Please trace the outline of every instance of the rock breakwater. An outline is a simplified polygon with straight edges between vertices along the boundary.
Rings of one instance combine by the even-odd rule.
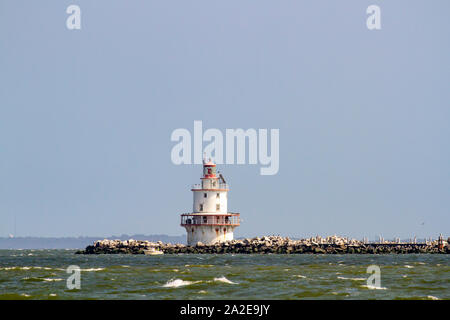
[[[299,240],[295,240],[278,236],[268,236],[249,239],[235,240],[209,245],[199,243],[195,246],[187,246],[183,244],[175,244],[159,242],[154,242],[132,239],[123,241],[117,240],[101,240],[95,241],[93,245],[88,246],[83,250],[75,252],[78,254],[145,254],[145,250],[154,249],[159,250],[167,254],[222,254],[226,253],[241,254],[395,254],[428,253],[437,253],[446,254],[450,253],[450,247],[447,245],[443,247],[433,243],[365,243],[353,239],[341,238],[336,236],[324,238],[319,237]]]

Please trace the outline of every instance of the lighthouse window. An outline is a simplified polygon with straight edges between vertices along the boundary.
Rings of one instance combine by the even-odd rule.
[[[214,180],[212,183],[213,188],[214,187],[216,186],[216,182]]]
[[[204,193],[204,198],[207,198],[207,193]]]
[[[207,221],[207,217],[205,216],[203,216],[203,223],[205,223],[206,225]]]
[[[199,210],[202,211],[203,211],[203,204],[200,204],[200,206]]]
[[[219,198],[220,198],[220,193],[217,193],[216,197]]]
[[[220,211],[220,204],[216,204],[216,211]]]

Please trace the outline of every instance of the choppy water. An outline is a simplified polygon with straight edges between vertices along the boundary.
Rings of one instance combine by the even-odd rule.
[[[155,256],[133,255],[75,255],[73,250],[0,250],[0,299],[450,299],[450,257],[446,255],[231,255],[169,255]],[[66,272],[68,265],[78,265],[81,269],[81,290],[69,290],[66,286],[67,278],[71,275]],[[381,268],[381,289],[371,289],[367,287],[367,267],[374,264]]]

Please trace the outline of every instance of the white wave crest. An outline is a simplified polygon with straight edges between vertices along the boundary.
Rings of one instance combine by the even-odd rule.
[[[212,279],[214,280],[213,281],[226,283],[231,284],[238,284],[229,280],[224,276],[221,277]]]
[[[62,281],[65,279],[57,278],[50,278],[32,277],[25,277],[21,279],[25,281],[36,281],[53,282]]]
[[[163,287],[170,288],[175,288],[183,286],[185,286],[201,282],[202,281],[187,281],[180,279],[172,279],[167,282],[167,283],[163,285]]]
[[[81,271],[86,272],[93,272],[105,270],[105,268],[88,268],[86,269],[80,269]]]
[[[31,266],[14,266],[12,267],[6,267],[0,268],[0,270],[8,271],[9,270],[27,270],[36,269],[47,270],[51,270],[53,269],[49,267]]]
[[[53,282],[62,281],[65,279],[57,278],[44,278],[41,280],[48,282]]]
[[[387,290],[387,288],[385,287],[379,287],[368,285],[364,285],[360,286],[362,287],[373,290]]]
[[[339,276],[336,278],[345,280],[360,281],[365,281],[368,279],[364,278],[350,278]]]

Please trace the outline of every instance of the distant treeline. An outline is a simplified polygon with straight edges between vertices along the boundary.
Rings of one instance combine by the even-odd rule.
[[[119,236],[101,237],[23,237],[5,238],[0,237],[0,249],[82,249],[96,241],[102,239],[113,239],[126,240],[130,239],[141,240],[146,240],[154,242],[159,241],[176,244],[177,243],[186,244],[186,236],[184,235],[176,236],[162,235],[141,235],[143,234],[129,235],[124,234]]]

